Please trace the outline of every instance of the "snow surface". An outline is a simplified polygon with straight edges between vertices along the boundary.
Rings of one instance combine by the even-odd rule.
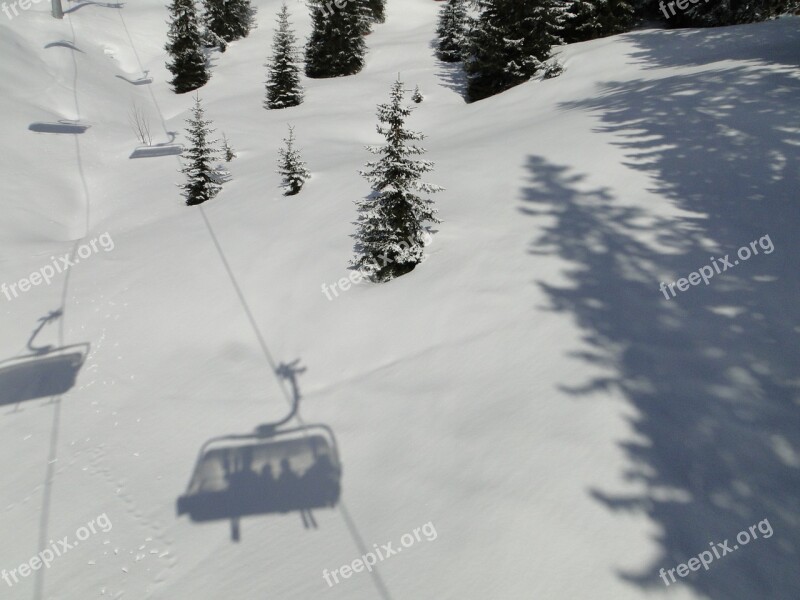
[[[127,120],[133,102],[152,115],[156,143],[181,143],[191,98],[169,92],[164,51],[167,12],[160,1],[72,3],[63,22],[52,19],[43,1],[11,21],[0,18],[0,138],[4,141],[0,282],[15,282],[107,231],[116,245],[11,301],[0,295],[2,360],[21,356],[39,318],[63,306],[63,320],[46,326],[36,343],[92,345],[75,387],[61,397],[1,405],[0,569],[11,570],[104,512],[114,525],[10,588],[0,580],[0,597],[65,600],[94,598],[452,599],[795,599],[800,594],[800,327],[797,190],[800,177],[800,21],[795,17],[749,26],[703,30],[641,31],[560,49],[566,73],[469,106],[461,99],[459,67],[436,62],[431,47],[439,4],[430,0],[389,0],[387,22],[369,35],[367,67],[356,77],[306,82],[306,103],[280,112],[262,109],[264,72],[278,1],[259,0],[258,29],[214,59],[214,77],[200,92],[209,115],[239,153],[224,193],[201,209],[182,206],[176,156],[129,159],[137,145]],[[241,543],[231,543],[228,523],[194,524],[174,511],[203,443],[214,436],[247,432],[284,414],[288,406],[229,274],[227,264],[275,362],[301,361],[302,419],[329,425],[336,434],[344,467],[342,505],[314,513],[320,528],[306,531],[297,513],[244,518]],[[425,178],[448,189],[435,197],[441,219],[426,262],[412,273],[384,285],[359,284],[330,302],[320,289],[348,275],[356,201],[369,191],[358,171],[370,156],[362,147],[377,142],[375,112],[397,74],[425,95],[408,125],[423,132],[435,171]],[[757,540],[667,588],[657,575],[766,518],[775,535]],[[430,521],[439,535],[329,588],[321,575]],[[766,234],[775,248],[667,301],[657,289]],[[297,197],[282,197],[273,164],[290,122],[313,176]],[[39,133],[28,126],[65,120],[91,126],[82,134]],[[289,4],[301,40],[308,34],[309,18],[300,2]],[[133,85],[146,73],[153,85]]]

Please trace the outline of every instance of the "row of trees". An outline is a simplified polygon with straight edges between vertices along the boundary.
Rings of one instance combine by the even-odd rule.
[[[467,0],[448,0],[440,12],[437,29],[437,56],[445,62],[463,62],[468,79],[467,96],[471,102],[499,93],[526,81],[539,74],[546,78],[560,74],[560,67],[552,60],[551,49],[554,45],[581,41],[626,31],[633,23],[633,7],[624,0],[598,0],[590,2],[582,0],[477,0],[475,16],[470,14],[469,7],[474,4]]]
[[[195,90],[206,84],[210,77],[206,49],[217,47],[224,52],[228,43],[247,36],[252,25],[253,11],[249,0],[203,0],[202,18],[198,13],[195,0],[173,0],[170,9],[170,24],[166,48],[170,56],[167,67],[173,76],[171,83],[176,93],[183,93]],[[372,25],[385,21],[385,0],[349,0],[335,4],[324,0],[309,0],[313,29],[305,48],[305,74],[312,79],[345,76],[357,73],[363,68],[366,51],[365,35],[371,31]],[[265,104],[266,108],[284,108],[301,103],[303,95],[299,80],[299,55],[296,36],[290,25],[288,8],[284,3],[278,15],[278,25],[273,42],[273,52],[270,61]]]
[[[675,26],[697,25],[702,26],[731,24],[763,20],[798,7],[798,0],[705,0],[688,4],[689,9],[667,13],[665,6],[671,0],[448,0],[440,11],[437,29],[437,57],[446,62],[462,62],[467,75],[467,100],[476,101],[497,94],[537,76],[548,78],[560,73],[561,69],[552,56],[552,46],[562,43],[573,43],[616,34],[629,30],[637,18],[653,18],[664,12],[669,24]]]
[[[416,143],[424,138],[422,134],[406,128],[405,123],[413,108],[404,104],[405,88],[399,78],[392,86],[389,102],[378,106],[378,131],[386,140],[386,144],[367,147],[369,151],[378,156],[377,160],[367,162],[361,174],[371,185],[372,193],[356,202],[358,214],[354,238],[356,255],[350,265],[375,281],[385,281],[409,272],[424,260],[424,251],[429,225],[439,223],[433,203],[426,195],[444,190],[438,186],[420,181],[422,176],[433,169],[433,162],[413,158],[426,152]],[[187,178],[181,185],[187,206],[199,205],[212,199],[219,193],[229,174],[221,165],[214,165],[221,153],[229,161],[235,156],[226,139],[222,149],[218,148],[218,140],[213,139],[214,130],[198,96],[187,124],[187,147],[184,152],[182,172]],[[290,126],[288,137],[283,140],[285,145],[279,152],[278,167],[287,195],[297,194],[311,175],[295,146],[294,130]],[[412,99],[418,102],[422,99],[417,88]]]
[[[191,116],[187,121],[187,146],[182,154],[183,164],[181,171],[186,177],[186,181],[180,185],[187,205],[192,206],[201,204],[214,198],[221,190],[224,183],[230,180],[230,172],[218,161],[221,155],[227,163],[237,157],[225,136],[220,148],[220,140],[212,138],[215,131],[212,121],[206,118],[200,97],[196,96]],[[310,176],[308,169],[295,145],[294,129],[290,126],[288,137],[284,139],[284,147],[279,150],[278,165],[277,171],[282,177],[282,184],[285,189],[285,195],[296,195]]]
[[[216,47],[225,52],[228,43],[247,36],[252,26],[253,10],[249,0],[203,0],[203,11],[201,17],[194,0],[172,0],[169,10],[171,18],[169,23],[168,42],[165,47],[170,57],[167,67],[173,77],[170,82],[176,93],[185,93],[202,87],[210,78],[206,49]]]

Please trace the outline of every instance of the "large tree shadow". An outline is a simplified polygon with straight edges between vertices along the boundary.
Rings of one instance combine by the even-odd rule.
[[[623,443],[629,466],[623,477],[647,491],[623,497],[596,488],[589,493],[612,510],[644,513],[659,526],[660,556],[642,572],[619,572],[622,578],[641,587],[662,588],[659,568],[672,568],[709,548],[709,542],[736,541],[736,534],[767,518],[775,535],[755,540],[673,585],[686,585],[714,600],[794,599],[800,587],[800,344],[798,193],[800,186],[800,141],[800,79],[789,70],[736,67],[707,72],[606,85],[598,97],[565,105],[564,109],[593,111],[628,157],[627,167],[644,172],[653,183],[652,191],[685,212],[678,218],[656,217],[606,188],[587,191],[582,176],[535,156],[529,157],[530,185],[524,191],[526,213],[550,216],[543,235],[536,239],[530,251],[555,253],[571,265],[565,274],[570,283],[561,288],[539,281],[554,310],[573,315],[584,334],[585,349],[574,356],[605,373],[588,381],[564,382],[563,389],[577,397],[616,389],[635,409],[631,422],[637,440]],[[668,301],[658,289],[659,281],[671,282],[711,263],[710,258],[730,254],[768,234],[775,252],[761,253]]]

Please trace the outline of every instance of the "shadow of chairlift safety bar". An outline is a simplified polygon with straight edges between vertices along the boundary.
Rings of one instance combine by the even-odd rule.
[[[335,507],[340,500],[342,469],[335,437],[329,426],[317,424],[281,429],[297,412],[299,395],[295,394],[294,406],[290,414],[279,422],[261,426],[252,434],[222,436],[209,440],[201,448],[194,471],[186,493],[177,499],[177,516],[188,514],[193,522],[231,520],[231,540],[240,541],[240,517],[264,514],[300,511],[306,528],[315,523],[310,511],[314,509]]]
[[[34,338],[41,332],[45,325],[58,319],[62,314],[60,310],[51,313],[40,320],[40,324],[33,332],[26,347],[32,352],[22,356],[0,361],[0,406],[18,403],[29,400],[62,395],[74,387],[78,374],[88,355],[90,347],[88,343],[70,345],[59,347],[48,346],[40,347],[33,347]]]

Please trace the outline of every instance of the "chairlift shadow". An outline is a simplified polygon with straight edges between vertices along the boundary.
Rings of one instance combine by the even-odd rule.
[[[135,80],[129,79],[126,77],[118,74],[114,76],[136,86],[151,84],[153,83],[153,79],[146,74]]]
[[[45,325],[58,319],[62,315],[61,311],[56,311],[39,320],[40,324],[33,332],[27,344],[30,353],[22,356],[0,361],[0,406],[20,403],[25,401],[62,395],[74,387],[78,374],[88,355],[90,345],[86,343],[56,347],[52,346],[36,347],[33,344],[35,338],[41,332]]]
[[[231,520],[231,541],[240,541],[240,519],[246,516],[300,512],[305,528],[317,527],[311,510],[336,507],[340,501],[342,468],[334,433],[328,426],[319,424],[284,428],[285,424],[296,415],[300,397],[294,376],[305,369],[296,369],[296,362],[278,368],[278,373],[290,380],[294,393],[294,401],[291,413],[279,422],[261,426],[251,434],[223,436],[211,439],[202,446],[188,489],[177,501],[177,516],[187,514],[193,522]]]
[[[180,155],[183,151],[182,145],[178,144],[173,144],[171,145],[141,146],[136,148],[129,157],[129,159],[147,158],[167,156]]]
[[[29,125],[28,129],[35,132],[42,133],[69,134],[84,134],[90,127],[90,125],[84,125],[74,121],[62,120],[54,123],[40,122],[35,122]]]

